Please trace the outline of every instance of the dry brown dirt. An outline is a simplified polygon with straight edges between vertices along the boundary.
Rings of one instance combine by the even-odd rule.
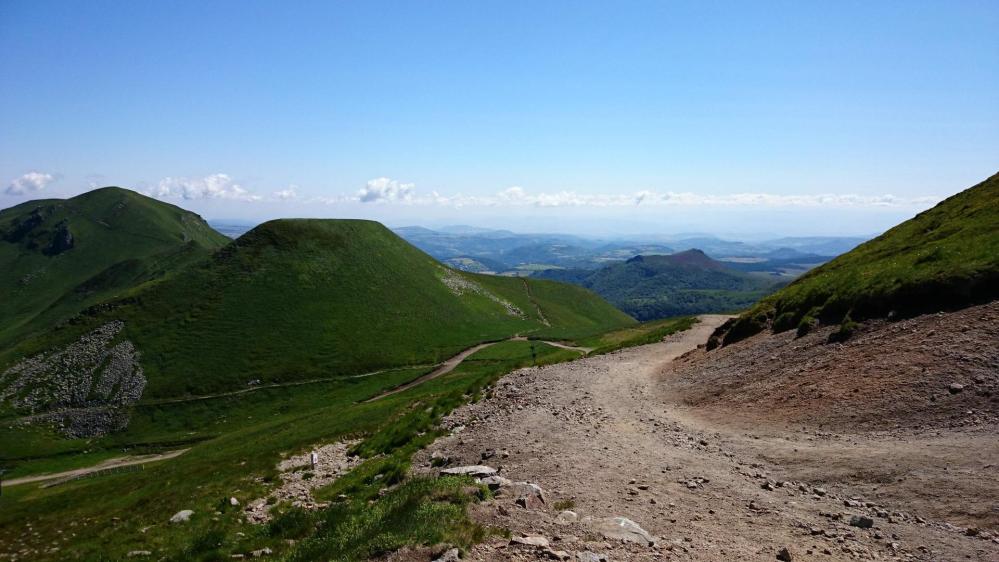
[[[548,549],[494,538],[462,555],[471,560],[529,560],[593,554],[615,560],[775,560],[785,547],[792,560],[960,560],[999,561],[999,535],[996,528],[999,498],[996,402],[976,391],[995,384],[995,340],[980,339],[996,331],[995,304],[948,315],[867,326],[849,343],[826,345],[822,331],[796,341],[793,334],[769,335],[709,353],[697,348],[725,318],[707,315],[692,329],[660,343],[546,367],[519,370],[501,379],[487,399],[458,409],[445,422],[452,432],[415,458],[416,472],[435,472],[430,455],[448,457],[448,466],[483,464],[497,468],[504,478],[538,484],[546,492],[546,504],[521,506],[501,487],[497,498],[475,506],[472,517],[487,524],[549,541]],[[632,520],[658,539],[655,546],[608,539],[599,532],[599,522],[616,515]],[[913,387],[891,374],[914,358],[889,347],[922,337],[928,374]],[[958,395],[938,386],[958,376],[971,381]],[[559,511],[569,507],[581,521],[558,521]],[[853,516],[870,518],[871,529],[849,525]],[[809,381],[822,400],[793,387]]]

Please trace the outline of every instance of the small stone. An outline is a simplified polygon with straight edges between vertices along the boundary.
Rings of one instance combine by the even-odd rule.
[[[518,544],[545,548],[549,547],[549,541],[547,538],[540,536],[533,536],[532,535],[520,537],[516,536],[511,539],[511,544]]]
[[[265,556],[272,554],[273,550],[267,547],[252,551],[251,553],[252,557],[257,558]]]
[[[539,486],[535,484],[526,482],[515,482],[501,489],[502,496],[512,496],[516,498],[516,503],[522,507],[529,509],[542,509],[547,503],[547,499],[544,490]]]
[[[956,382],[953,382],[948,387],[948,391],[952,394],[956,394],[961,393],[964,389],[964,385]]]
[[[562,525],[566,525],[577,522],[579,518],[577,513],[573,511],[569,510],[565,510],[560,512],[556,519],[555,523]]]
[[[230,506],[236,507],[240,505],[240,503],[237,498],[233,497],[229,497],[229,502]]]
[[[495,475],[497,471],[496,469],[488,466],[480,465],[473,465],[469,466],[464,466],[445,469],[441,471],[441,475],[464,475],[482,478]]]
[[[191,510],[181,510],[175,514],[169,519],[170,523],[183,523],[189,521],[191,517],[195,512]]]
[[[861,516],[855,515],[850,518],[849,523],[852,526],[860,528],[871,528],[874,524],[874,520],[869,517],[860,515]]]
[[[596,530],[606,538],[619,540],[652,546],[655,544],[656,540],[653,536],[632,520],[619,516],[602,520],[596,523]]]
[[[441,556],[434,560],[434,562],[459,562],[460,558],[460,553],[459,549],[455,548],[451,548],[441,555]]]
[[[501,476],[495,475],[478,480],[480,483],[486,485],[493,491],[506,486],[510,486],[513,482],[510,480]]]
[[[778,552],[775,559],[785,562],[792,562],[793,558],[792,551],[787,547],[782,547]]]
[[[576,553],[576,558],[577,562],[607,562],[608,558],[604,555],[595,553],[591,551],[582,551]]]
[[[549,558],[555,560],[568,560],[572,557],[568,552],[561,550],[555,550],[548,548],[543,550],[543,554]]]

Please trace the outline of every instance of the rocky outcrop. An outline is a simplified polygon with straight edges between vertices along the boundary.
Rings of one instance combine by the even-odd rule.
[[[57,255],[73,248],[75,244],[75,239],[69,228],[67,223],[63,222],[58,227],[49,244],[44,251],[45,254],[51,256]]]
[[[141,398],[146,382],[139,360],[140,354],[129,340],[114,341],[124,326],[121,321],[113,321],[103,325],[63,349],[26,358],[0,374],[0,402],[8,402],[16,411],[28,415],[20,421],[27,424],[51,424],[68,437],[91,437],[104,435],[127,427],[130,407]]]
[[[356,467],[364,461],[360,456],[352,455],[351,450],[361,441],[357,440],[349,440],[319,446],[314,449],[281,461],[276,467],[280,472],[280,483],[270,491],[267,497],[249,502],[244,511],[245,518],[252,523],[263,523],[271,520],[270,510],[276,505],[286,501],[293,506],[309,510],[314,510],[327,506],[326,502],[317,502],[312,495],[312,490],[330,485],[337,479]]]

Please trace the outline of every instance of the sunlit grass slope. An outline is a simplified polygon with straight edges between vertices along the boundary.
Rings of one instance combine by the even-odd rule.
[[[446,268],[378,223],[355,220],[279,220],[263,224],[234,241],[208,261],[111,304],[88,312],[76,323],[24,346],[17,355],[41,350],[115,318],[126,322],[122,336],[134,342],[140,352],[148,383],[143,399],[212,393],[245,388],[250,381],[269,383],[357,374],[390,367],[436,363],[476,343],[521,335],[544,334],[550,337],[573,338],[633,324],[633,320],[585,289],[554,283],[462,273]]]
[[[806,274],[785,288],[762,301],[735,321],[725,336],[725,343],[736,341],[770,327],[778,331],[787,330],[814,319],[832,323],[841,322],[848,314],[851,320],[896,314],[903,315],[953,308],[999,297],[999,173],[981,183],[954,196],[849,252]]]

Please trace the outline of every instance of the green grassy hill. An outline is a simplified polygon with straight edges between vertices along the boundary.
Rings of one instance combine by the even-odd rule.
[[[195,214],[121,188],[107,187],[65,200],[52,199],[31,201],[0,211],[0,291],[5,296],[0,301],[0,350],[31,332],[44,330],[94,304],[115,296],[129,288],[205,258],[229,241]]]
[[[277,220],[256,227],[201,264],[122,299],[86,312],[73,323],[24,345],[0,359],[0,363],[74,341],[78,336],[116,319],[125,322],[119,338],[132,342],[140,355],[147,383],[143,399],[209,394],[246,388],[248,384],[267,384],[359,374],[385,368],[436,363],[476,343],[507,338],[516,334],[571,339],[631,324],[633,320],[585,289],[544,281],[478,275],[447,269],[376,222],[351,220]]]
[[[928,210],[801,277],[782,290],[765,299],[724,328],[724,343],[732,343],[768,328],[781,332],[814,321],[831,323],[887,316],[892,313],[901,316],[955,308],[999,297],[999,173],[977,185],[949,198]]]
[[[303,540],[309,559],[359,559],[412,543],[457,541],[462,529],[474,526],[442,490],[468,484],[468,480],[411,480],[407,478],[410,455],[442,433],[436,424],[452,408],[483,393],[497,378],[511,369],[578,358],[580,353],[528,340],[503,341],[470,356],[452,372],[375,401],[368,400],[428,374],[435,363],[479,342],[504,340],[512,336],[575,340],[618,329],[660,335],[672,327],[645,328],[586,289],[548,281],[478,275],[448,269],[375,222],[350,220],[280,220],[262,224],[203,261],[153,283],[136,287],[0,354],[0,466],[12,477],[84,467],[123,454],[191,448],[177,458],[147,465],[142,471],[104,474],[44,488],[31,484],[8,487],[0,498],[0,544],[16,545],[33,559],[61,561],[70,550],[80,559],[123,559],[132,550],[149,550],[165,560],[217,560],[267,547],[283,556],[296,553],[287,539]],[[321,499],[350,498],[316,514],[279,506],[275,511],[307,520],[289,529],[283,518],[267,526],[250,525],[227,498],[236,496],[243,505],[266,494],[281,456],[345,438],[363,439],[354,449],[365,462],[333,485],[317,491]],[[390,521],[416,521],[411,512],[445,508],[451,516],[418,519],[434,523],[400,528],[365,516],[376,510]],[[48,549],[48,540],[69,520],[80,522],[58,551]],[[359,533],[355,518],[367,517],[355,549],[343,551],[340,534]],[[187,526],[164,523],[180,509],[193,509],[196,515]],[[66,429],[93,429],[96,424],[114,425],[107,431],[66,433]],[[317,534],[318,517],[330,533]],[[112,384],[102,384],[110,371],[117,376]],[[381,489],[402,482],[389,496]],[[25,424],[25,413],[40,416]]]
[[[640,256],[596,270],[549,270],[538,275],[543,278],[577,284],[594,291],[625,312],[642,321],[684,315],[737,310],[750,306],[768,293],[773,286],[773,282],[746,274],[727,267],[724,263],[711,259],[699,250],[689,250],[678,254]]]

